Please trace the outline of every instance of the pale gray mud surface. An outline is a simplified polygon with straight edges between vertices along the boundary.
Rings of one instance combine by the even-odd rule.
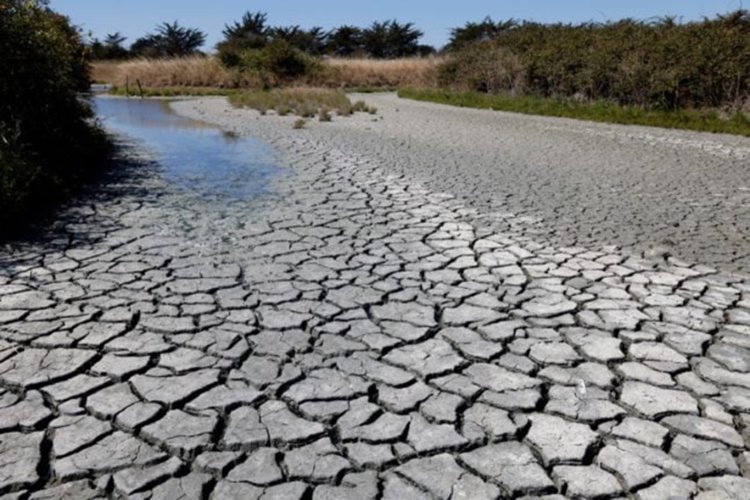
[[[378,139],[368,138],[369,114],[293,132],[290,121],[229,108],[223,100],[209,99],[175,104],[183,112],[264,140],[282,155],[288,172],[274,181],[272,193],[249,201],[200,197],[170,186],[135,145],[126,149],[130,164],[88,199],[66,210],[37,240],[5,247],[0,254],[0,490],[7,498],[424,499],[539,498],[746,499],[750,480],[750,280],[672,258],[649,262],[618,251],[561,246],[526,234],[524,222],[498,231],[495,217],[392,171],[378,153]],[[408,162],[414,150],[388,153]],[[434,155],[451,144],[436,143]]]
[[[631,254],[646,251],[666,252],[686,260],[750,273],[750,138],[641,127],[622,126],[458,108],[398,99],[393,94],[357,95],[378,108],[382,122],[361,121],[353,127],[343,121],[330,127],[314,127],[310,133],[315,138],[335,143],[341,149],[365,154],[393,173],[398,173],[435,191],[448,192],[486,213],[501,213],[504,217],[494,217],[498,227],[507,230],[513,227],[525,234],[560,246],[581,245],[595,249],[603,245],[618,245]]]

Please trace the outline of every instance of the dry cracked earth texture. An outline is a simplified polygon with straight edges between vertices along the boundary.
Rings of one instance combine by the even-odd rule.
[[[209,113],[224,124],[243,119],[248,133],[260,135],[283,153],[290,172],[275,183],[275,194],[248,201],[215,200],[176,190],[160,179],[157,168],[132,145],[120,171],[85,201],[67,209],[39,240],[7,246],[0,256],[0,490],[7,498],[420,499],[549,498],[748,499],[750,488],[750,280],[672,258],[653,262],[612,250],[561,247],[487,226],[480,214],[449,195],[433,192],[392,174],[367,155],[358,156],[269,121],[259,128],[246,111],[230,111],[222,101],[182,103],[184,113]]]

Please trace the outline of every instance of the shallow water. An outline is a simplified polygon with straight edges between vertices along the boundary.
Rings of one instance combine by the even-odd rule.
[[[167,101],[162,100],[120,99],[98,97],[93,99],[96,112],[108,131],[126,136],[141,142],[156,157],[165,179],[176,186],[205,196],[235,199],[248,199],[267,193],[270,180],[281,173],[272,149],[260,141],[249,138],[233,136],[214,126],[180,116],[172,112]]]

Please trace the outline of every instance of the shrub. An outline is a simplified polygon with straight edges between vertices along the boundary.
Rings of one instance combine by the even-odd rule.
[[[290,82],[315,73],[320,70],[321,66],[319,61],[297,49],[284,40],[278,40],[270,43],[262,49],[248,49],[241,52],[238,56],[238,67],[241,71],[259,79],[267,87]]]
[[[729,106],[737,111],[750,95],[750,12],[738,11],[698,22],[679,24],[668,18],[653,22],[626,20],[604,24],[588,23],[578,25],[525,23],[512,22],[475,24],[454,32],[454,45],[465,48],[453,52],[439,70],[440,80],[445,87],[496,92],[512,89],[548,97],[572,97],[611,100],[621,104],[668,109]],[[466,44],[465,38],[482,38],[490,33],[492,40]]]
[[[526,69],[519,57],[508,49],[490,42],[480,42],[465,49],[458,55],[450,58],[438,68],[438,85],[454,88],[458,90],[472,90],[493,93],[501,92],[522,93],[525,87]]]
[[[330,121],[331,112],[335,112],[340,116],[349,116],[355,111],[361,111],[373,114],[376,110],[367,106],[361,101],[353,105],[342,90],[337,90],[313,88],[286,88],[267,91],[261,90],[231,93],[228,100],[236,107],[248,107],[262,112],[266,110],[274,110],[279,114],[287,114],[291,113],[306,118],[313,118],[317,114],[320,121]]]
[[[91,122],[92,112],[88,104],[79,97],[78,92],[88,88],[88,76],[84,56],[85,50],[78,32],[71,26],[66,18],[53,12],[42,1],[0,0],[0,94],[0,227],[4,233],[12,226],[20,226],[24,220],[67,193],[82,179],[100,165],[107,151],[105,135]]]

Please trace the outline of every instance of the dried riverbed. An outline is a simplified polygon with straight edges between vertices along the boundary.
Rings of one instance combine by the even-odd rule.
[[[141,143],[129,144],[119,174],[83,202],[68,209],[38,240],[5,248],[0,256],[0,423],[0,492],[37,498],[120,496],[138,498],[498,498],[561,494],[572,498],[665,497],[739,498],[750,489],[750,281],[741,275],[673,257],[647,261],[615,248],[601,248],[610,238],[579,239],[591,247],[561,245],[555,232],[518,214],[503,194],[515,184],[529,201],[545,185],[551,198],[567,193],[582,204],[587,198],[572,186],[595,186],[590,174],[540,180],[544,143],[510,162],[511,142],[550,136],[552,128],[619,158],[618,146],[638,153],[647,170],[659,167],[649,159],[705,155],[733,170],[746,147],[742,141],[699,135],[699,144],[720,141],[710,152],[671,131],[651,139],[632,129],[457,110],[373,96],[381,116],[362,115],[292,131],[290,118],[259,117],[255,112],[231,109],[221,98],[175,103],[178,112],[266,142],[277,152],[286,172],[268,179],[269,190],[250,198],[210,195],[172,182]],[[563,167],[577,155],[586,169],[592,160],[573,138],[553,156]],[[456,124],[463,115],[480,117],[471,139]],[[581,192],[617,208],[601,188]],[[622,189],[650,193],[635,177]],[[493,157],[508,177],[489,172]],[[481,137],[493,133],[498,153]],[[735,191],[723,198],[745,203]],[[660,230],[646,221],[642,232]]]

